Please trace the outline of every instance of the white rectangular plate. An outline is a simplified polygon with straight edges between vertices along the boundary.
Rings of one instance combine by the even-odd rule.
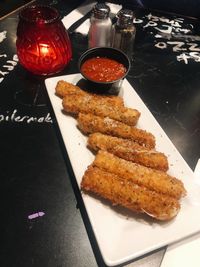
[[[200,231],[200,205],[194,205],[190,200],[190,196],[193,192],[194,188],[193,173],[187,164],[177,150],[138,95],[128,81],[124,79],[120,94],[123,96],[126,106],[136,108],[142,113],[137,126],[152,133],[156,136],[156,149],[164,153],[168,156],[170,169],[168,173],[182,180],[188,192],[188,196],[181,201],[181,209],[176,218],[168,222],[158,222],[135,215],[128,216],[119,210],[85,194],[81,194],[96,238],[101,252],[105,262],[108,266],[114,266],[129,261],[154,250],[182,239]],[[81,78],[79,73],[70,75],[48,78],[45,82],[48,93],[62,136],[79,187],[82,177],[88,165],[92,163],[94,156],[86,146],[87,138],[78,130],[76,120],[72,117],[67,115],[62,112],[62,100],[55,95],[55,86],[59,80],[64,80],[76,84]]]

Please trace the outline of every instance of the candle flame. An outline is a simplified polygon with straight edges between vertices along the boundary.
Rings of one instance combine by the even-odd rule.
[[[39,44],[40,49],[40,53],[43,55],[48,55],[50,51],[49,50],[49,45],[47,44]]]

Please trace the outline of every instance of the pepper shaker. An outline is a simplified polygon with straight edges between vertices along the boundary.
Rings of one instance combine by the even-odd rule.
[[[111,44],[111,33],[112,23],[110,17],[109,18],[110,12],[110,7],[103,3],[98,3],[94,6],[93,11],[90,20],[90,26],[88,35],[89,41],[89,48],[101,46],[110,46]]]
[[[134,12],[131,10],[127,9],[123,9],[118,12],[117,17],[117,22],[113,25],[112,42],[112,47],[117,48],[123,51],[129,58],[131,61],[133,54],[133,48],[135,39],[136,29],[133,23],[134,16]]]

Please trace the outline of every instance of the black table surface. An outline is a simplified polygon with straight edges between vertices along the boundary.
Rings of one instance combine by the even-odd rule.
[[[48,97],[44,83],[44,78],[36,78],[25,70],[17,63],[15,42],[18,19],[17,12],[0,21],[0,33],[4,33],[6,37],[0,44],[0,60],[1,64],[0,75],[0,160],[1,164],[0,173],[1,205],[1,247],[0,266],[5,267],[40,266],[44,267],[93,266],[105,266],[97,245],[78,189],[72,171]],[[166,26],[161,25],[163,21],[155,18],[164,16],[170,21],[175,18],[171,15],[140,10],[136,12],[138,19],[136,23],[137,31],[132,66],[127,78],[169,137],[188,164],[193,170],[200,155],[200,41],[184,39],[176,51],[177,43],[171,43],[166,35],[156,39],[154,34],[156,29],[147,25],[151,19],[149,13],[153,15],[158,28],[166,30]],[[77,33],[70,34],[73,50],[73,57],[69,65],[58,75],[78,73],[77,61],[79,57],[87,48],[87,37]],[[81,1],[39,1],[57,7],[63,17],[79,5]],[[163,248],[161,256],[156,258],[155,252],[133,262],[129,266],[159,266],[164,250]],[[191,35],[195,36],[199,34],[197,26],[199,22],[195,20],[184,18],[184,27],[192,31]],[[31,220],[28,216],[42,211],[44,215]],[[14,118],[28,116],[20,122]]]

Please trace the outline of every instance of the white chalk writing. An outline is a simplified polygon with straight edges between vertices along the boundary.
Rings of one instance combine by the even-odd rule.
[[[0,75],[4,77],[0,77],[0,84],[3,81],[5,76],[9,74],[9,72],[11,72],[17,64],[18,63],[18,59],[17,55],[14,55],[12,59],[13,60],[7,60],[5,65],[4,65],[1,67],[5,69],[5,72],[4,70],[0,70]],[[8,56],[4,54],[4,55],[1,56],[7,57]]]
[[[145,26],[144,24],[144,28],[151,27],[153,27],[157,26],[157,23],[153,21],[149,21]]]
[[[18,115],[18,113],[17,109],[12,110],[14,111],[8,111],[4,112],[7,114],[0,114],[0,123],[5,122],[20,123],[25,122],[29,124],[30,123],[53,123],[52,119],[49,112],[46,116],[38,117],[34,117],[27,115],[23,115],[25,116]]]
[[[188,59],[191,59],[195,61],[196,62],[200,62],[200,53],[196,52],[191,52],[189,53],[183,53],[177,56],[177,60],[180,61],[184,61],[185,64],[188,64]]]
[[[186,34],[191,32],[191,30],[189,29],[175,28],[173,28],[173,31],[177,33],[182,33]]]
[[[0,73],[3,77],[4,76],[10,72],[6,72],[0,71]]]
[[[9,59],[5,62],[3,63],[2,68],[0,71],[0,83],[4,80],[5,76],[9,74],[14,68],[17,65],[18,59],[17,55],[14,55],[12,59],[13,60],[9,60]],[[4,38],[5,40],[6,38],[7,31],[2,31],[4,32],[0,32],[0,43],[3,42]],[[0,54],[0,59],[7,58],[8,56],[4,53],[5,54]]]
[[[155,47],[162,49],[164,49],[168,47],[168,45],[171,46],[173,51],[176,52],[183,51],[200,52],[200,48],[197,43],[187,43],[180,41],[168,41],[166,42],[157,42],[155,45]]]
[[[16,60],[17,61],[19,60],[14,57],[12,58],[15,58],[16,61],[10,60],[7,61],[7,63],[12,64],[14,66],[18,65],[17,64]]]
[[[159,42],[155,44],[155,47],[162,49],[166,49],[167,48],[167,44],[164,42]]]
[[[7,70],[11,71],[15,68],[13,66],[5,65],[3,65],[3,67],[9,69]]]
[[[187,48],[182,47],[186,44],[184,42],[174,41],[168,41],[167,44],[173,45],[173,49],[172,47],[173,51],[178,52],[176,51],[180,51],[187,50]]]
[[[162,25],[162,26],[164,29],[156,27],[154,28],[157,30],[163,33],[171,34],[172,32],[172,26],[168,25]]]
[[[171,49],[171,51],[175,52],[177,61],[182,62],[188,64],[189,60],[192,60],[196,62],[200,62],[200,44],[196,43],[196,42],[200,41],[200,37],[197,35],[193,35],[193,31],[194,25],[190,23],[185,23],[185,18],[178,18],[170,19],[163,16],[162,17],[156,16],[151,13],[139,19],[135,19],[133,23],[142,23],[142,27],[145,29],[148,28],[152,29],[148,32],[155,37],[154,45],[155,47],[162,50],[167,49]]]
[[[151,13],[147,15],[147,18],[150,20],[158,22],[163,22],[171,25],[172,26],[177,27],[181,27],[180,23],[182,23],[182,20],[178,19],[175,19],[171,20],[167,18],[163,17],[160,17],[153,15]]]
[[[191,51],[200,51],[200,47],[198,47],[198,44],[194,43],[188,43],[186,44],[190,46],[189,49]]]
[[[0,44],[5,38],[6,40],[6,35],[7,31],[2,31],[4,32],[0,32]]]
[[[134,18],[133,22],[138,24],[143,23],[143,20],[138,18]]]

